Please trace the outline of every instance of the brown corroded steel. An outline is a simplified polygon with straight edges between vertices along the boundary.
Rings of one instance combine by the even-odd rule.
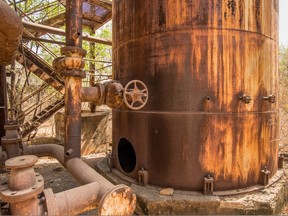
[[[22,35],[23,27],[21,20],[18,16],[16,12],[11,9],[8,4],[4,1],[0,1],[0,51],[1,49],[0,56],[0,64],[2,65],[6,65],[11,63],[17,52],[20,41]]]
[[[6,125],[4,126],[5,132],[5,136],[1,138],[1,142],[7,154],[7,159],[19,156],[21,151],[22,137],[19,133],[19,126],[16,121],[8,121]]]
[[[54,195],[51,188],[49,188],[44,190],[45,202],[45,208],[48,215],[60,216],[65,215],[77,215],[94,209],[98,206],[96,201],[99,189],[99,183],[94,182],[89,184],[75,188],[55,194]]]
[[[90,74],[89,85],[90,87],[94,87],[95,85],[95,79],[96,65],[94,61],[90,61],[89,64],[89,68],[91,75]],[[96,51],[95,53],[96,44],[92,42],[90,42],[89,45],[89,58],[94,59],[96,59]],[[95,113],[96,111],[96,104],[92,102],[91,104],[91,101],[89,105],[90,111],[91,113]],[[91,36],[92,34],[93,36],[94,32],[91,28],[90,33]],[[93,10],[91,7],[90,10]],[[111,15],[112,17],[112,12]]]
[[[5,131],[4,126],[7,122],[7,93],[6,76],[6,70],[5,66],[0,65],[0,117],[1,115],[0,122],[0,149],[2,145],[1,137],[5,136]]]
[[[23,156],[15,157],[6,161],[5,166],[11,170],[9,178],[7,183],[3,182],[0,187],[0,196],[3,201],[9,202],[10,206],[10,210],[13,215],[40,215],[38,204],[38,195],[43,191],[44,187],[44,180],[42,176],[34,172],[33,165],[38,161],[37,156],[27,155]]]
[[[22,20],[24,21],[22,21],[25,28],[34,30],[40,32],[45,32],[53,34],[65,36],[66,34],[64,30],[57,28],[45,25],[40,25],[42,24],[29,22]],[[112,45],[112,42],[108,40],[91,36],[87,35],[83,35],[83,40],[84,40],[101,44],[104,44],[110,46]]]
[[[64,150],[63,146],[58,145],[54,144],[42,144],[44,145],[30,146],[24,146],[24,154],[33,154],[39,156],[51,156],[57,159],[61,164],[67,168],[67,169],[78,182],[85,185],[95,182],[99,184],[99,190],[95,201],[97,205],[106,207],[102,211],[103,215],[107,211],[115,213],[112,215],[132,215],[135,209],[136,205],[135,201],[136,197],[133,191],[128,187],[124,185],[119,185],[115,186],[79,158],[72,158],[65,163],[64,158]],[[51,198],[48,204],[50,211],[56,206],[55,202]],[[116,198],[115,200],[119,199],[124,202],[114,202],[115,205],[111,205],[108,210],[107,206],[113,202],[111,196]],[[101,208],[98,208],[99,213],[101,213]],[[52,196],[50,192],[47,196]],[[76,205],[82,205],[80,203]],[[48,193],[47,191],[44,193]],[[82,190],[85,191],[86,189]],[[65,209],[65,207],[62,208]]]
[[[105,101],[105,87],[104,85],[100,83],[97,83],[93,86],[95,87],[83,87],[82,90],[81,101],[84,102],[90,102],[96,105],[103,105]]]
[[[265,1],[251,0],[197,0],[177,1],[169,0],[141,1],[123,0],[113,2],[113,70],[114,78],[124,84],[133,79],[139,79],[147,85],[151,96],[146,106],[140,111],[128,111],[121,109],[113,110],[113,147],[114,163],[117,169],[136,179],[142,166],[149,171],[149,184],[188,190],[203,190],[203,178],[209,174],[214,178],[214,191],[242,188],[258,184],[261,178],[261,171],[265,165],[273,177],[277,170],[279,126],[278,113],[278,100],[273,104],[262,98],[271,95],[278,97],[277,51],[278,47],[278,0]],[[125,156],[125,149],[119,149],[119,143],[123,142],[125,137],[124,147],[130,142],[133,148],[120,164],[121,153]],[[250,103],[244,103],[239,97],[246,95],[251,97]],[[129,166],[126,173],[123,168],[123,164]]]
[[[72,60],[65,70],[67,72],[71,72],[70,75],[66,73],[65,84],[65,147],[65,160],[76,157],[80,157],[81,153],[81,97],[82,81],[81,76],[74,76],[74,72],[79,72],[85,66],[81,63],[81,67]],[[66,46],[65,50],[61,50],[61,53],[66,55],[64,59],[68,58],[69,59],[82,59],[84,53],[80,51],[82,46],[82,1],[74,0],[66,0]]]

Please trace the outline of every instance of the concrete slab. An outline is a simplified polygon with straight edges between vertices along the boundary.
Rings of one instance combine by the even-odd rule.
[[[131,187],[137,195],[137,203],[136,214],[154,215],[210,215],[220,214],[227,215],[258,215],[279,214],[285,205],[286,198],[288,198],[288,186],[286,169],[281,169],[270,181],[271,183],[267,186],[256,185],[255,187],[226,192],[217,192],[212,196],[206,196],[199,192],[173,190],[172,196],[160,195],[160,191],[164,189],[150,185],[142,186],[138,185],[136,180],[126,176],[117,170],[108,168],[106,159],[103,159],[96,167],[97,171],[101,173],[102,175],[115,184],[125,184]]]

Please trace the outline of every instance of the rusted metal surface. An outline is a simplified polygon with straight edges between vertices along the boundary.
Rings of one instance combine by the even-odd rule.
[[[6,70],[5,66],[1,66],[0,64],[0,117],[1,115],[0,122],[0,149],[2,145],[1,137],[5,136],[5,131],[4,126],[7,122],[7,93],[6,76]]]
[[[55,216],[60,215],[58,216],[67,215],[77,215],[84,212],[95,209],[97,206],[96,199],[98,194],[99,188],[99,184],[96,182],[94,182],[89,184],[72,189],[55,194],[54,195],[50,188],[44,190],[45,200],[45,204],[48,215]]]
[[[89,80],[89,85],[90,87],[94,87],[96,83],[95,76],[94,76],[96,72],[96,65],[94,61],[90,61],[89,64],[89,69],[91,73]],[[90,42],[89,45],[89,57],[92,59],[96,59],[96,51],[95,53],[96,44],[92,42]],[[95,113],[96,111],[96,104],[92,102],[90,102],[89,105],[90,111],[91,113]],[[92,34],[93,36],[94,32],[91,28],[90,33],[91,36]],[[111,9],[111,18],[112,16],[112,7]],[[95,9],[95,7],[93,7],[94,11]],[[93,9],[91,8],[90,8],[91,11]]]
[[[66,35],[64,30],[57,28],[50,27],[45,25],[38,24],[25,21],[22,21],[25,28],[30,29],[37,31],[45,32],[58,35],[64,36]],[[87,41],[93,42],[101,44],[103,44],[111,46],[112,44],[112,42],[108,40],[103,39],[90,36],[83,36],[83,39]]]
[[[0,56],[0,64],[2,65],[6,65],[11,63],[18,49],[18,48],[22,34],[23,28],[21,20],[17,15],[17,13],[11,9],[5,1],[1,1],[0,4],[0,51],[1,49]]]
[[[10,208],[11,214],[16,215],[40,215],[38,204],[38,195],[43,191],[44,187],[44,181],[42,176],[34,172],[33,166],[38,160],[36,156],[26,155],[28,156],[21,156],[17,157],[7,160],[5,164],[6,168],[11,169],[10,175],[7,183],[2,183],[0,187],[0,195],[1,199],[5,201],[10,203]]]
[[[97,205],[106,207],[102,211],[101,206],[98,211],[104,215],[108,214],[110,212],[114,212],[113,216],[114,215],[130,215],[134,212],[136,201],[135,202],[136,197],[133,191],[128,187],[124,185],[119,185],[115,186],[79,158],[72,158],[65,162],[64,159],[64,150],[63,146],[52,144],[45,144],[38,146],[24,146],[24,154],[33,154],[39,156],[51,156],[57,159],[73,176],[78,182],[84,185],[88,185],[91,183],[95,183],[99,184],[99,190],[95,201]],[[55,206],[51,200],[48,205],[51,206]],[[86,204],[79,202],[77,206]],[[115,201],[120,199],[124,202],[117,202]],[[86,189],[81,189],[83,194]],[[65,209],[67,208],[62,206],[61,209]],[[112,203],[116,204],[110,206]],[[70,206],[71,209],[75,207]],[[116,199],[113,201],[113,197]],[[67,210],[68,212],[73,210]],[[81,192],[76,192],[79,194]],[[71,198],[72,201],[74,198]],[[90,207],[93,207],[89,204]]]
[[[54,68],[61,71],[61,73],[65,72],[65,129],[65,160],[76,157],[80,157],[81,153],[81,94],[82,84],[81,75],[82,71],[81,70],[84,66],[84,62],[82,59],[85,54],[85,50],[82,49],[82,1],[72,0],[66,0],[66,47],[61,49],[61,54],[65,55],[65,58],[55,59],[54,63]]]
[[[93,86],[95,87],[84,87],[82,88],[81,99],[82,102],[91,102],[96,105],[103,105],[105,101],[105,87],[103,84],[99,83],[98,83]]]
[[[132,215],[136,207],[136,196],[134,192],[128,187],[123,185],[118,185],[110,191],[108,193],[100,202],[99,207],[99,212],[98,210],[99,215]]]
[[[278,0],[265,1],[251,0],[244,1],[240,0],[201,0],[175,1],[171,0],[141,1],[122,0],[113,2],[113,70],[114,78],[124,84],[133,79],[142,80],[147,86],[151,97],[142,111],[128,111],[121,109],[113,111],[113,146],[114,164],[118,170],[136,179],[142,166],[149,172],[149,184],[188,190],[203,190],[204,178],[209,173],[214,180],[214,191],[236,189],[258,184],[261,180],[261,171],[267,166],[271,177],[276,173],[278,166],[278,89],[277,55],[278,45]],[[119,154],[125,154],[125,150],[119,150],[119,143],[123,137],[131,143],[136,160],[124,160],[134,169],[126,173],[120,165]],[[262,98],[275,94],[276,103]],[[249,103],[243,103],[243,95],[251,96]]]
[[[19,133],[18,131],[19,129],[19,125],[14,121],[8,121],[6,125],[4,126],[5,132],[5,136],[1,138],[1,142],[3,147],[6,152],[8,160],[10,158],[11,158],[19,156],[21,151],[20,146],[21,148],[22,141],[22,137]]]

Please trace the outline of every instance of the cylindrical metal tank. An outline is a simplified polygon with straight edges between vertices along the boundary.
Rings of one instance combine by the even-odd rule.
[[[134,79],[142,80],[149,88],[149,101],[141,111],[130,111],[124,108],[113,110],[113,151],[115,167],[126,175],[136,179],[142,167],[149,172],[149,184],[187,190],[203,190],[205,176],[210,175],[214,178],[214,190],[228,190],[248,187],[261,182],[262,171],[266,166],[272,177],[277,172],[278,160],[278,65],[277,61],[278,39],[278,0],[138,0],[114,0],[113,5],[113,68],[114,78],[124,84]]]

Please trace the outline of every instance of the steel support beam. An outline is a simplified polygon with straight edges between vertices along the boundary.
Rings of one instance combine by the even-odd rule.
[[[5,136],[5,132],[4,125],[7,124],[7,94],[6,75],[6,71],[5,66],[0,65],[0,144],[2,145],[1,141],[1,137]]]

